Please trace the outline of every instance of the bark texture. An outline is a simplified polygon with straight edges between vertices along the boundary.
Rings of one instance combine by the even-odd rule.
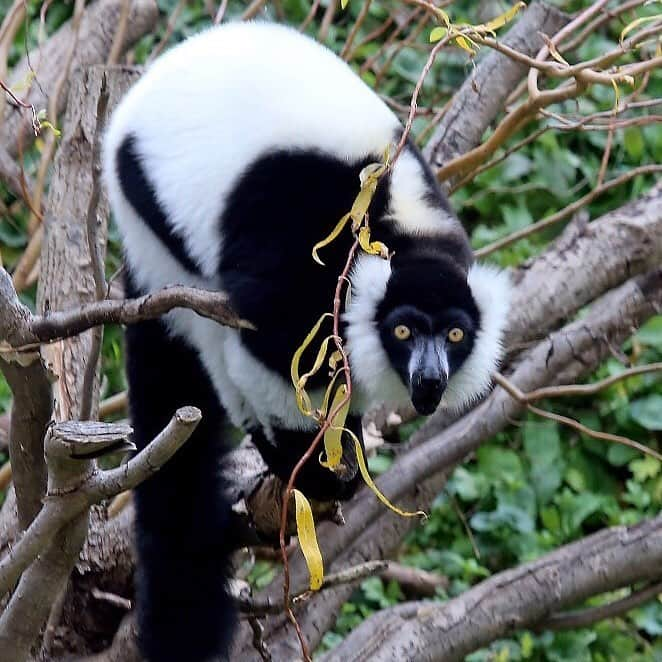
[[[485,130],[497,116],[509,95],[527,72],[527,67],[498,52],[492,51],[485,56],[476,72],[468,78],[454,96],[450,106],[427,143],[424,154],[433,167],[437,169],[478,145]],[[568,16],[544,2],[535,1],[531,3],[515,25],[509,30],[503,41],[507,45],[531,57],[535,56],[545,42],[540,33],[551,36],[570,21]],[[459,115],[464,115],[463,121],[458,121]]]
[[[552,613],[581,601],[590,596],[618,588],[651,576],[659,576],[662,565],[662,516],[633,526],[607,529],[550,553],[533,562],[496,575],[444,604],[425,602],[409,603],[405,609],[389,611],[365,621],[329,654],[321,658],[326,662],[370,660],[376,662],[411,660],[452,662],[464,659],[467,654],[494,640],[542,621]]]
[[[38,110],[47,107],[49,99],[59,84],[62,73],[65,69],[70,49],[75,33],[72,21],[68,21],[43,44],[32,51],[20,61],[12,71],[10,84],[15,85],[30,80],[32,70],[36,71],[36,77],[27,93],[23,95],[23,100],[34,105]],[[69,70],[105,63],[111,50],[120,16],[123,0],[96,0],[82,16],[76,49]],[[25,149],[34,139],[29,111],[8,106],[3,121],[0,125],[0,143],[11,158],[18,154],[18,141],[21,134]],[[123,51],[128,48],[143,35],[151,31],[155,26],[159,14],[155,0],[130,0],[130,12],[123,47]],[[69,80],[65,80],[63,89],[58,97],[58,114],[66,108]],[[72,95],[74,105],[81,102]]]

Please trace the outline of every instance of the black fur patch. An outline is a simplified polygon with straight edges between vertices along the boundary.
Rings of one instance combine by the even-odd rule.
[[[167,248],[170,253],[179,261],[182,266],[192,273],[200,274],[200,270],[186,251],[182,238],[176,235],[167,221],[167,216],[157,200],[154,188],[142,166],[136,147],[136,138],[130,135],[125,138],[117,152],[116,163],[118,176],[123,193],[135,211]]]
[[[224,414],[211,383],[195,351],[180,340],[169,336],[162,321],[153,320],[129,326],[126,332],[131,413],[135,442],[140,450],[165,426],[178,407],[191,404],[201,409],[203,418],[190,439],[162,469],[135,490],[137,551],[139,557],[137,582],[140,646],[145,657],[152,662],[177,662],[208,659],[228,649],[237,621],[233,602],[227,593],[226,582],[230,572],[231,539],[229,529],[230,505],[223,493],[218,463],[220,454],[225,451],[221,439]],[[128,273],[125,281],[127,296],[138,296],[144,293],[137,290]]]
[[[319,464],[319,452],[315,452],[299,471],[295,485],[308,497],[321,501],[348,500],[352,497],[361,482],[354,442],[349,435],[343,435],[342,441],[343,451],[342,463],[347,467],[347,476],[340,477]],[[262,430],[251,430],[252,440],[271,470],[286,484],[294,468],[300,459],[309,448],[314,438],[314,432],[279,429],[273,429],[274,441],[267,440]],[[346,427],[356,434],[363,447],[360,418],[356,416],[347,416]]]
[[[243,175],[229,198],[222,218],[223,248],[219,270],[223,288],[230,294],[233,305],[241,316],[253,322],[259,330],[242,332],[242,339],[253,354],[268,367],[289,379],[291,357],[321,314],[332,309],[335,286],[346,260],[352,240],[349,228],[329,246],[319,252],[325,268],[314,262],[311,254],[313,246],[327,235],[350,208],[360,188],[359,173],[368,163],[378,160],[378,156],[351,164],[323,154],[307,151],[279,151],[267,155],[255,162]],[[387,178],[380,183],[370,209],[371,222],[382,218],[387,205],[389,183]],[[382,241],[388,229],[374,232]]]

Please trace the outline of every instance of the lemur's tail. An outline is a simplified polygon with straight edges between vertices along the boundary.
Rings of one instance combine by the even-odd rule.
[[[177,408],[190,404],[201,409],[203,418],[192,436],[163,468],[137,488],[135,497],[138,562],[137,577],[137,603],[140,649],[149,662],[198,662],[226,657],[235,627],[236,614],[226,586],[230,571],[229,519],[230,505],[223,491],[218,461],[223,450],[221,439],[224,414],[211,383],[195,351],[180,339],[170,336],[162,321],[144,321],[127,329],[127,369],[135,444],[141,449],[165,426]],[[126,279],[127,296],[138,296],[144,293],[136,291],[130,275]]]

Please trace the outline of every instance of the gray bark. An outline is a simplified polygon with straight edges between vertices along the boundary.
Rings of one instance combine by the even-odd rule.
[[[68,21],[43,44],[32,51],[19,62],[13,70],[10,81],[11,85],[29,80],[32,66],[37,75],[28,93],[23,95],[23,100],[34,105],[38,110],[47,107],[49,98],[56,88],[66,62],[74,33],[72,22]],[[82,16],[77,46],[71,64],[71,70],[104,63],[111,50],[121,11],[122,0],[98,0],[87,8]],[[23,133],[24,149],[30,144],[33,138],[29,111],[8,106],[0,126],[0,143],[11,157],[17,156],[19,134]],[[155,0],[130,0],[131,4],[123,50],[127,49],[142,36],[154,28],[159,14]],[[57,112],[62,112],[67,104],[68,80],[58,99]]]
[[[393,611],[389,610],[366,620],[335,649],[321,659],[327,662],[370,660],[376,662],[411,660],[453,662],[494,640],[544,621],[550,614],[582,601],[588,597],[634,583],[644,578],[659,576],[662,565],[662,516],[630,527],[621,526],[605,530],[554,551],[535,561],[495,575],[446,603],[415,602]]]
[[[526,74],[527,66],[493,50],[487,54],[474,74],[468,78],[454,96],[450,106],[427,143],[423,153],[434,168],[439,168],[478,145],[485,130],[497,116],[509,95]],[[551,37],[569,21],[569,17],[553,7],[538,1],[531,3],[515,25],[509,30],[502,42],[532,58],[545,43],[539,32]]]

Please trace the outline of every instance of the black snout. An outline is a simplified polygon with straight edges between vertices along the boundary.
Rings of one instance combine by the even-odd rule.
[[[447,385],[447,380],[444,375],[440,374],[432,375],[420,372],[413,374],[411,382],[411,395],[412,403],[417,412],[422,415],[429,415],[433,413],[439,405],[441,398]]]

